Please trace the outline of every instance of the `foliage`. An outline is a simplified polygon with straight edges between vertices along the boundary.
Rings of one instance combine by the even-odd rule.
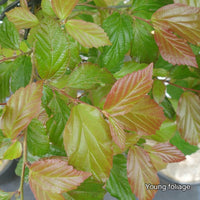
[[[20,7],[17,1],[10,5],[8,0],[1,6],[0,44],[0,159],[12,159],[21,158],[15,171],[21,178],[19,190],[8,193],[0,190],[0,199],[11,199],[13,195],[23,200],[23,182],[28,181],[36,200],[74,200],[103,199],[106,192],[121,200],[127,199],[152,200],[157,191],[147,189],[145,184],[159,184],[158,171],[166,167],[168,163],[179,162],[185,159],[185,155],[191,154],[198,150],[197,145],[200,141],[200,80],[200,55],[200,4],[194,0],[166,0],[130,0],[126,3],[121,0],[52,0],[32,1],[20,0]]]

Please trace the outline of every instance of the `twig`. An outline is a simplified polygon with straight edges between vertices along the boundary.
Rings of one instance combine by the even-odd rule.
[[[7,103],[0,103],[0,105],[7,105]]]

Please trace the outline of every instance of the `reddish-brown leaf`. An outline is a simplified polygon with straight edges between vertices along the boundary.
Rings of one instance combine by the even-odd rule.
[[[69,166],[67,161],[54,158],[56,159],[46,159],[34,162],[29,168],[30,172],[29,173],[29,180],[30,186],[37,200],[38,199],[53,199],[54,196],[59,197],[58,200],[62,199],[62,196],[58,195],[58,194],[72,190],[77,188],[80,184],[81,183],[91,175],[91,173],[80,171],[78,171],[71,166]],[[42,197],[45,196],[45,198]]]
[[[162,143],[156,144],[156,145],[152,147],[152,151],[154,151],[157,156],[161,157],[164,162],[169,163],[175,162],[179,162],[185,159],[185,157],[183,153],[174,146],[168,142],[164,143]]]
[[[179,131],[181,135],[185,140],[191,144],[196,145],[200,142],[200,101],[199,97],[195,94],[190,92],[184,92],[179,101],[179,103],[177,111],[177,126]]]
[[[161,107],[153,100],[148,96],[143,97],[145,98],[139,99],[141,100],[132,106],[132,110],[124,115],[116,116],[116,118],[125,128],[126,129],[131,131],[135,131],[139,134],[144,135],[148,135],[155,134],[156,132],[159,128],[162,123],[165,119],[163,108]]]
[[[187,65],[191,66],[198,67],[194,53],[193,53],[191,48],[182,38],[178,38],[177,36],[170,32],[166,30],[157,29],[155,32],[154,37],[157,44],[159,48],[159,50],[163,58],[169,62],[175,65],[175,64],[182,65]]]
[[[38,82],[30,84],[24,88],[20,88],[16,93],[11,96],[5,108],[5,111],[2,116],[1,124],[0,128],[2,129],[5,136],[13,139],[14,138],[23,130],[25,129],[34,117],[36,117],[40,110],[41,100],[42,95],[43,83],[42,81],[38,81]]]
[[[136,147],[130,149],[128,153],[127,172],[129,183],[131,187],[132,191],[139,199],[140,200],[152,200],[156,192],[156,190],[152,190],[148,189],[147,188],[145,184],[159,184],[159,179],[157,175],[157,173],[154,167],[151,162],[150,158],[147,152],[143,149],[141,147],[135,146]]]
[[[130,111],[135,103],[136,103],[150,91],[152,84],[152,76],[153,64],[150,64],[148,67],[142,70],[137,71],[127,75],[117,81],[112,88],[107,97],[103,108],[113,116],[122,115]]]

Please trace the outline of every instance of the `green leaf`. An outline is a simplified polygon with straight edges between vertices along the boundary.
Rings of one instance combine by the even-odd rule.
[[[13,93],[17,91],[19,88],[24,87],[28,85],[31,78],[32,71],[32,67],[31,58],[27,56],[21,56],[14,61],[15,65],[15,69],[13,69],[11,76],[11,89]]]
[[[192,155],[190,154],[197,152],[195,151],[199,150],[198,146],[194,145],[192,145],[187,142],[182,138],[181,137],[179,133],[180,132],[176,132],[176,133],[172,139],[171,137],[170,143],[177,147],[180,151],[184,153],[184,155]]]
[[[111,148],[111,138],[108,124],[103,118],[101,113],[95,108],[91,106],[83,104],[78,105],[73,107],[71,113],[71,114],[64,131],[64,141],[65,149],[69,158],[69,163],[76,167],[77,169],[87,171],[92,173],[95,179],[100,181],[104,181],[108,178],[110,171],[112,167],[112,160],[113,154]]]
[[[16,93],[12,95],[6,105],[5,110],[2,116],[1,123],[1,129],[2,129],[5,136],[12,139],[16,138],[21,131],[25,129],[34,117],[39,113],[40,109],[42,93],[42,87],[43,83],[42,81],[38,81],[38,82],[30,84],[31,85],[26,86],[26,88],[20,88]]]
[[[33,155],[41,156],[47,153],[48,153],[49,147],[49,141],[48,137],[46,133],[46,131],[43,125],[39,120],[35,119],[33,119],[29,125],[28,127],[27,134],[27,141],[28,151]]]
[[[155,154],[157,153],[149,153],[150,158],[153,165],[157,171],[159,171],[166,168],[167,167],[167,163],[165,163],[162,159],[162,158],[157,155]]]
[[[3,137],[1,140],[0,145],[0,159],[2,160],[4,158],[4,154],[12,144],[11,140],[7,138]]]
[[[64,198],[59,194],[65,192],[78,188],[76,187],[80,185],[80,183],[81,183],[91,175],[90,173],[81,171],[78,171],[68,164],[68,162],[64,160],[58,159],[45,159],[34,162],[29,168],[30,171],[29,176],[29,182],[32,192],[33,192],[36,199],[55,199],[57,200],[57,195],[58,197],[60,196],[59,200]],[[43,198],[42,192],[47,193],[43,196],[51,196],[48,198]]]
[[[112,84],[116,81],[115,80],[111,73],[106,70],[107,69],[101,68],[97,65],[90,63],[83,63],[78,67],[67,77],[65,86],[64,84],[63,86],[66,87],[68,87],[76,89],[81,89],[85,90],[94,89],[98,86],[104,86],[107,84]]]
[[[20,157],[22,153],[22,146],[20,142],[18,141],[17,141],[11,145],[4,154],[3,159],[8,160],[12,160]]]
[[[134,200],[135,198],[134,194],[132,192],[128,181],[127,174],[127,160],[125,156],[123,155],[115,155],[113,159],[113,167],[110,173],[110,176],[106,184],[106,188],[111,195],[119,199],[120,200]]]
[[[132,39],[133,32],[132,25],[132,20],[129,16],[123,15],[125,14],[121,15],[118,13],[114,13],[106,19],[103,23],[103,28],[107,34],[112,44],[111,46],[105,47],[103,48],[103,52],[100,57],[100,62],[101,66],[107,68],[109,71],[114,72],[118,71],[121,67],[121,63],[123,62],[125,54],[127,53],[130,48],[130,43]]]
[[[116,115],[122,115],[128,112],[132,109],[133,104],[137,102],[149,92],[151,88],[152,84],[152,80],[153,64],[150,64],[148,67],[142,70],[137,71],[127,75],[117,81],[113,86],[111,90],[106,99],[106,101],[103,108],[113,116]]]
[[[31,13],[28,8],[17,7],[13,9],[6,13],[6,15],[11,22],[15,25],[17,29],[21,29],[24,28],[26,29],[31,28],[39,24],[39,22],[36,16]]]
[[[4,22],[0,24],[0,43],[1,47],[6,48],[10,48],[16,50],[14,49],[19,49],[19,34],[13,23],[10,22],[7,18],[6,16],[3,21]],[[8,33],[9,31],[9,35]]]
[[[164,113],[167,118],[172,119],[174,118],[176,114],[174,109],[171,103],[166,96],[165,98],[161,103],[160,105],[164,108]]]
[[[153,97],[155,101],[159,104],[160,103],[164,100],[165,96],[165,92],[166,88],[165,84],[161,81],[159,80],[154,80],[152,90]]]
[[[0,199],[3,200],[11,200],[11,199],[14,194],[14,192],[5,192],[1,190],[0,191]]]
[[[72,0],[68,1],[64,0],[51,0],[52,7],[54,11],[58,18],[60,18],[62,20],[66,19],[70,14],[78,2],[78,0]]]
[[[36,42],[35,53],[36,63],[37,69],[39,74],[42,79],[55,79],[60,77],[64,74],[69,63],[70,56],[70,53],[68,45],[69,45],[64,32],[61,29],[58,23],[52,19],[50,18],[45,18],[37,28],[37,30],[34,36],[35,36]]]
[[[52,0],[42,0],[41,4],[42,10],[44,13],[50,16],[55,16],[55,14],[52,8],[51,1]]]
[[[185,4],[189,6],[196,7],[200,7],[200,3],[199,0],[174,0],[174,3],[178,3]]]
[[[91,179],[87,179],[75,190],[73,190],[67,193],[63,194],[66,200],[98,200],[102,200],[106,192],[103,188],[103,184],[99,183],[98,182]]]
[[[68,20],[66,24],[65,23],[65,27],[68,33],[69,34],[82,45],[82,46],[91,48],[93,47],[97,48],[101,46],[110,45],[111,45],[111,41],[110,43],[109,39],[106,34],[102,28],[95,24],[90,22],[86,22],[82,20],[71,19],[73,20]]]
[[[179,101],[179,103],[177,111],[177,126],[180,133],[183,139],[184,139],[188,142],[193,145],[197,145],[199,143],[200,139],[200,109],[199,104],[200,106],[200,101],[199,97],[195,94],[190,92],[184,92],[181,97]]]

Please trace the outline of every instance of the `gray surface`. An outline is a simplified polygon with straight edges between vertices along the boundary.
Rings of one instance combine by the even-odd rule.
[[[177,190],[176,191],[168,190],[164,192],[160,191],[157,192],[155,196],[154,200],[200,200],[200,185],[192,185],[191,188],[191,190],[188,190],[184,192]],[[20,178],[17,176],[15,174],[13,170],[14,169],[15,169],[16,164],[15,162],[12,166],[12,170],[7,171],[4,175],[0,177],[0,189],[1,189],[8,192],[17,190],[19,187],[20,182]],[[28,184],[24,184],[24,199],[27,200],[35,200],[35,199],[30,189]],[[174,184],[168,180],[164,178],[160,177],[160,184],[164,184],[168,185],[170,183]],[[108,194],[106,194],[104,200],[115,200],[117,199],[112,197]]]

